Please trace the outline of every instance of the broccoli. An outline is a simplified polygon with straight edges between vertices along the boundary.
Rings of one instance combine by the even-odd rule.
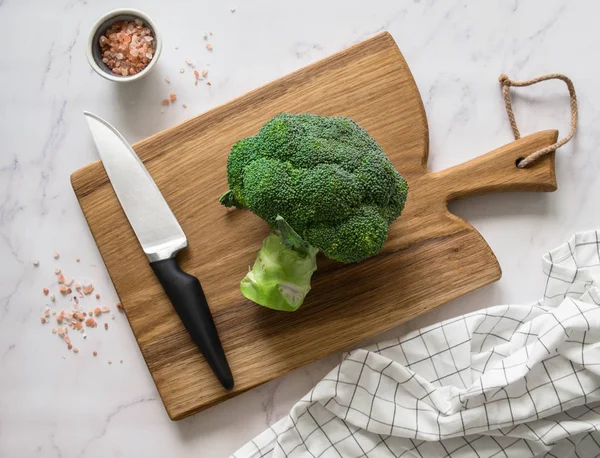
[[[265,239],[253,268],[241,282],[241,290],[245,297],[261,305],[279,310],[294,311],[301,305],[310,288],[310,279],[316,267],[316,254],[320,251],[327,257],[344,263],[357,262],[377,254],[382,250],[388,233],[388,226],[402,213],[408,192],[408,184],[392,164],[376,141],[362,128],[351,119],[304,114],[284,114],[276,116],[265,124],[256,136],[245,138],[236,143],[229,154],[227,169],[229,190],[221,196],[220,201],[226,207],[247,208],[267,222],[273,232]]]

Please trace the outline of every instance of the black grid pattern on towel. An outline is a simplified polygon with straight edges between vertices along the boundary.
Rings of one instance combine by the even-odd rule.
[[[234,454],[231,458],[270,458],[275,450],[280,457],[345,458],[421,457],[434,456],[459,457],[541,456],[539,446],[552,447],[556,432],[571,444],[569,453],[583,446],[595,452],[588,456],[600,456],[600,385],[591,386],[581,379],[589,367],[600,365],[600,359],[590,359],[589,349],[598,344],[599,327],[593,330],[590,323],[599,322],[599,309],[593,298],[588,308],[576,300],[594,283],[588,272],[600,266],[600,238],[597,230],[579,234],[563,246],[546,255],[544,301],[530,306],[494,307],[455,318],[411,333],[405,337],[350,352],[341,364],[295,406],[298,413],[275,425]],[[466,426],[462,410],[457,410],[460,420],[448,428],[428,421],[439,402],[437,389],[447,384],[462,388],[456,397],[464,409],[473,404],[482,406],[486,416],[481,422]],[[526,349],[521,360],[509,365],[504,363],[510,355],[503,353],[503,344],[517,341]],[[524,367],[531,371],[523,377],[524,382],[520,394],[509,393],[509,384],[517,382]],[[476,353],[485,360],[475,369],[467,359],[458,357],[460,352]],[[557,340],[570,346],[570,360],[566,363],[555,347]],[[413,404],[404,404],[397,394],[408,386]],[[533,329],[533,316],[548,317],[545,328]],[[583,431],[569,430],[568,422],[584,422],[588,427]],[[542,356],[534,373],[528,365],[534,352]],[[566,306],[555,311],[546,304],[557,298]],[[529,425],[534,421],[548,422],[542,433]],[[573,333],[572,323],[587,323],[587,329]],[[481,375],[476,384],[466,382],[474,375]],[[369,433],[374,428],[386,430],[387,434]],[[452,412],[437,411],[438,418]],[[330,397],[323,397],[320,392],[327,389]],[[548,451],[544,456],[556,456]],[[393,359],[384,357],[393,353]],[[487,415],[493,409],[495,416]]]

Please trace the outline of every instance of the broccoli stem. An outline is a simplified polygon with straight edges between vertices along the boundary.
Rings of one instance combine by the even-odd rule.
[[[295,250],[305,254],[309,254],[308,253],[310,246],[287,222],[284,218],[277,214],[276,221],[277,227],[283,243],[286,247],[295,249]]]
[[[277,224],[282,234],[270,233],[264,240],[253,267],[241,282],[240,287],[242,294],[247,298],[263,306],[280,311],[295,311],[301,306],[310,289],[311,276],[316,269],[316,257],[318,250],[307,243],[283,220]]]

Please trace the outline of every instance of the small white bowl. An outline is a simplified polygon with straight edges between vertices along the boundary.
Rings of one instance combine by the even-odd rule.
[[[104,15],[95,23],[90,31],[86,50],[87,58],[90,65],[99,75],[111,81],[118,82],[130,82],[138,80],[150,72],[155,65],[159,58],[162,50],[162,39],[155,24],[149,16],[139,10],[131,9],[118,9],[109,12]],[[99,40],[102,35],[117,21],[133,21],[137,19],[141,20],[151,31],[154,38],[154,52],[153,57],[145,68],[137,74],[125,76],[114,74],[106,64],[102,60],[102,55]]]

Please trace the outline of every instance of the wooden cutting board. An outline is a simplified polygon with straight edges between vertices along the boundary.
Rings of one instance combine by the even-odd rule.
[[[190,244],[180,255],[182,269],[200,278],[235,378],[235,389],[229,393],[221,388],[183,326],[156,279],[126,219],[100,162],[88,165],[72,174],[72,185],[108,269],[144,357],[171,419],[181,419],[325,356],[346,348],[500,278],[498,261],[482,237],[467,222],[447,212],[447,201],[482,193],[512,191],[555,191],[554,156],[549,155],[527,169],[517,169],[516,160],[556,141],[557,131],[540,132],[509,144],[462,165],[436,173],[427,172],[428,130],[424,107],[409,68],[391,36],[385,32],[251,92],[231,102],[133,145],[182,225]],[[411,186],[404,214],[393,225],[383,253],[358,264],[342,264],[320,257],[311,292],[297,313],[274,312],[249,302],[241,294],[238,287],[269,229],[263,221],[246,210],[227,210],[217,200],[226,189],[226,160],[231,147],[237,140],[256,133],[264,122],[281,112],[347,116],[358,122],[375,138]]]

